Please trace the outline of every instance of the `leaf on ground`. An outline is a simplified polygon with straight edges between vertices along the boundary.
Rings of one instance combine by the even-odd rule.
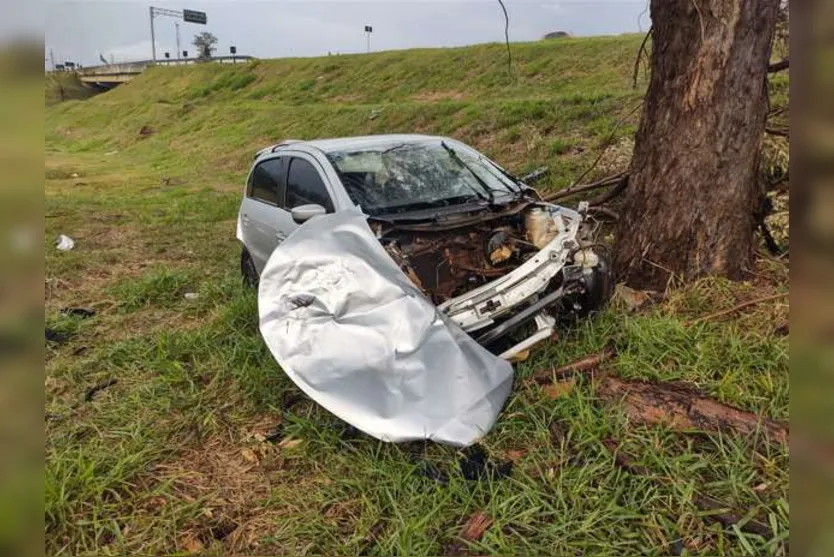
[[[517,450],[511,450],[506,453],[508,458],[513,461],[517,461],[524,457],[528,453],[524,450],[519,449]]]
[[[287,437],[281,441],[278,445],[279,447],[287,449],[291,449],[298,446],[302,443],[302,439],[296,439],[291,437]]]
[[[458,539],[445,548],[444,555],[465,555],[466,543],[476,541],[481,538],[488,528],[493,524],[493,520],[483,511],[478,511],[471,515],[458,534]]]
[[[564,396],[570,393],[574,388],[576,383],[575,379],[571,378],[566,380],[553,383],[542,388],[542,392],[550,399],[556,399]]]
[[[615,303],[620,302],[627,310],[634,312],[638,311],[644,307],[651,299],[647,292],[633,289],[621,283],[616,285],[612,300]]]
[[[203,551],[204,547],[203,543],[198,539],[188,534],[183,541],[182,546],[187,553],[195,554],[199,553]]]

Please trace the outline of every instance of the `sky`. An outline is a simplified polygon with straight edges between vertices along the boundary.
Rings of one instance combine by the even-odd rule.
[[[57,64],[68,60],[88,66],[100,64],[99,55],[117,62],[151,58],[149,5],[172,10],[191,9],[207,12],[207,25],[191,24],[167,16],[154,19],[157,56],[167,51],[173,56],[177,50],[175,21],[180,21],[181,48],[193,56],[194,48],[190,43],[196,33],[207,30],[219,38],[217,54],[228,54],[230,45],[236,45],[238,53],[264,58],[289,57],[364,52],[366,48],[365,24],[374,27],[370,39],[372,51],[424,47],[456,46],[504,40],[504,17],[497,0],[392,0],[385,1],[313,0],[161,1],[47,0],[44,7],[46,67],[51,53]],[[504,0],[510,17],[509,35],[511,41],[533,41],[552,31],[565,31],[576,36],[605,35],[644,31],[650,26],[646,0]]]

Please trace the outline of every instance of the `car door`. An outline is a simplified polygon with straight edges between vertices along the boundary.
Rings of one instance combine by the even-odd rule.
[[[284,202],[285,157],[274,157],[258,163],[250,174],[245,197],[241,207],[239,220],[243,242],[250,254],[259,274],[278,243],[285,237],[280,228],[280,213],[284,212],[281,208]]]
[[[313,157],[299,153],[285,157],[287,165],[285,193],[281,208],[278,212],[277,233],[281,239],[286,238],[301,224],[295,222],[291,214],[292,208],[307,204],[317,204],[323,206],[329,214],[334,212],[334,205],[331,194],[327,185],[327,179],[320,165]]]

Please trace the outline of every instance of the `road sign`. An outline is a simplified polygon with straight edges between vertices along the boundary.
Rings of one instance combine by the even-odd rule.
[[[236,46],[230,46],[230,52],[232,55],[236,54],[237,51]]]
[[[188,52],[187,50],[183,50],[182,53],[183,58],[187,58],[188,56]]]
[[[195,23],[200,24],[207,24],[207,16],[205,12],[183,9],[183,20],[187,22]]]

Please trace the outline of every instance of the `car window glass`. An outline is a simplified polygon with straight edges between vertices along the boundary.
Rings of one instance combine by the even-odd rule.
[[[271,159],[261,163],[255,167],[250,181],[249,192],[250,197],[272,204],[278,205],[280,200],[279,189],[282,163],[280,159]]]
[[[425,141],[421,142],[405,142],[353,151],[333,151],[328,153],[329,160],[338,171],[346,192],[353,202],[370,214],[382,214],[404,210],[458,204],[516,193],[511,181],[475,152],[460,145],[451,146],[442,141]]]
[[[287,180],[286,207],[288,209],[307,204],[317,204],[322,206],[329,212],[333,212],[334,208],[332,201],[325,185],[319,173],[313,165],[305,159],[293,158],[290,163]]]

